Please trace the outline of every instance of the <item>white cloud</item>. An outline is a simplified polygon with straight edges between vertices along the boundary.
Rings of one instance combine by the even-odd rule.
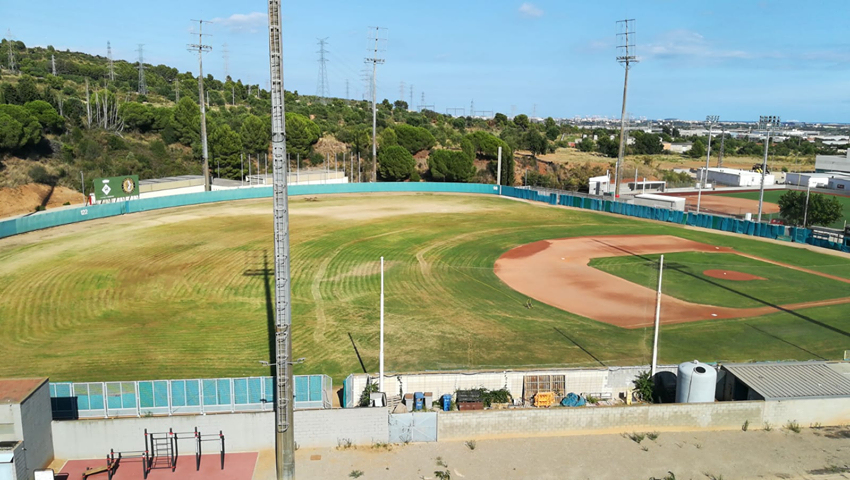
[[[683,29],[679,29],[666,32],[658,36],[653,42],[649,43],[642,49],[638,47],[638,53],[648,57],[653,57],[665,59],[673,59],[681,57],[686,57],[718,59],[748,59],[754,56],[750,53],[739,50],[726,50],[717,48],[709,43],[704,36],[694,31]]]
[[[262,12],[252,12],[247,14],[237,13],[225,18],[216,18],[212,20],[215,25],[227,28],[232,32],[239,33],[256,33],[267,27],[267,14]]]
[[[532,4],[527,2],[525,2],[520,6],[518,10],[521,15],[528,17],[540,17],[544,14],[543,10]]]

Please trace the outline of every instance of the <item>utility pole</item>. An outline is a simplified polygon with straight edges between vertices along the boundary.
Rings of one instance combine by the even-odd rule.
[[[114,82],[115,78],[114,73],[114,63],[113,59],[111,46],[111,42],[107,41],[107,54],[109,70],[109,75],[110,81]]]
[[[632,63],[637,63],[638,60],[635,54],[636,47],[634,43],[635,33],[634,29],[635,19],[628,19],[617,22],[618,28],[617,38],[618,40],[618,51],[617,62],[623,65],[625,70],[625,75],[622,106],[621,115],[620,140],[615,172],[615,188],[614,192],[615,198],[619,198],[620,184],[619,174],[621,166],[624,161],[625,149],[627,144],[626,137],[626,112],[628,83],[629,71]]]
[[[143,48],[144,44],[138,44],[138,67],[139,72],[138,83],[138,91],[139,95],[146,95],[147,91],[145,82],[144,67]]]
[[[12,34],[10,29],[7,29],[8,59],[8,65],[10,72],[14,74],[16,71],[16,64],[14,51],[13,47]]]
[[[762,218],[765,179],[767,167],[768,152],[771,132],[781,125],[781,120],[779,116],[772,115],[770,116],[760,116],[759,128],[764,129],[766,133],[763,164],[761,170],[760,191],[757,221],[760,223]]]
[[[224,64],[224,75],[226,80],[230,76],[229,67],[229,53],[228,44],[225,42],[222,46],[222,53]]]
[[[385,59],[379,56],[379,52],[386,51],[386,37],[381,37],[382,30],[386,33],[387,28],[375,27],[369,27],[370,39],[370,45],[374,40],[374,49],[369,48],[373,55],[365,59],[365,63],[371,63],[373,68],[371,79],[373,123],[372,136],[372,152],[373,174],[372,181],[377,181],[377,150],[376,127],[377,108],[376,81],[376,74],[377,64],[385,64]],[[384,43],[383,47],[381,44],[382,40]]]
[[[317,52],[320,56],[319,60],[320,66],[317,90],[317,95],[323,104],[327,104],[327,100],[330,94],[329,91],[329,87],[326,64],[327,60],[325,55],[329,52],[324,48],[327,44],[328,37],[322,39],[318,39],[320,50]]]
[[[706,184],[711,152],[712,129],[713,125],[719,121],[719,116],[715,115],[710,115],[705,117],[709,128],[708,133],[708,140],[707,153],[706,166],[703,172],[702,180],[699,184],[698,195],[698,200],[696,213],[700,214],[701,197],[701,193]]]
[[[291,301],[290,248],[288,202],[288,163],[286,159],[282,40],[280,0],[268,0],[268,11],[270,70],[270,90],[272,107],[273,199],[275,246],[275,317],[276,393],[275,397],[276,427],[276,471],[278,480],[293,480],[295,476],[293,413],[293,383],[291,355]]]
[[[209,172],[209,165],[206,123],[206,112],[204,88],[203,61],[203,54],[212,50],[211,46],[203,44],[203,37],[209,34],[203,34],[202,30],[204,23],[210,24],[212,22],[202,20],[190,20],[199,24],[198,43],[188,45],[189,51],[197,51],[199,63],[199,76],[198,76],[201,131],[202,152],[203,160],[203,172],[205,183],[205,191],[211,191],[210,177]]]

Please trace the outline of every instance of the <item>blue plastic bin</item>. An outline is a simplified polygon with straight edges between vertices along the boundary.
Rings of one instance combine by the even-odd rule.
[[[450,409],[451,402],[452,398],[452,394],[445,394],[441,397],[442,399],[442,407],[443,411],[449,411]]]
[[[419,411],[417,410],[422,410],[424,407],[424,393],[420,392],[415,392],[414,395],[414,410]]]

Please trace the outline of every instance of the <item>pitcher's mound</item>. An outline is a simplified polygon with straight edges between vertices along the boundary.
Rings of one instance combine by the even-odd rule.
[[[766,278],[761,277],[742,272],[726,270],[707,270],[702,273],[709,277],[727,280],[738,281],[767,280]]]

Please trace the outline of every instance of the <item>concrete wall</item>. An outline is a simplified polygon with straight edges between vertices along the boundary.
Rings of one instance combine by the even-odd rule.
[[[850,398],[840,398],[838,399],[803,399],[765,402],[764,421],[770,422],[774,427],[780,427],[793,420],[804,427],[819,423],[823,425],[843,425],[850,424]]]
[[[746,421],[758,426],[763,413],[764,402],[725,402],[727,403],[657,405],[622,407],[602,407],[505,410],[495,410],[456,412],[440,412],[438,419],[438,438],[442,441],[500,437],[551,436],[593,432],[600,433],[666,430],[699,429],[738,429]]]
[[[51,424],[52,413],[48,382],[45,381],[33,394],[20,404],[20,422],[22,431],[29,479],[33,476],[33,470],[47,467],[54,458],[53,442]]]
[[[259,451],[274,448],[274,430],[275,420],[273,412],[220,414],[64,421],[53,421],[53,446],[56,458],[71,459],[101,458],[112,449],[116,451],[140,450],[144,448],[144,428],[151,432],[166,432],[171,428],[176,432],[192,432],[196,426],[204,434],[211,434],[223,431],[226,441],[226,450],[232,452]],[[335,410],[297,410],[294,417],[295,441],[302,447],[336,446],[339,438],[351,439],[353,444],[368,445],[378,441],[386,443],[388,436],[388,413],[386,409],[339,409]],[[195,451],[190,440],[180,445],[188,451]]]

